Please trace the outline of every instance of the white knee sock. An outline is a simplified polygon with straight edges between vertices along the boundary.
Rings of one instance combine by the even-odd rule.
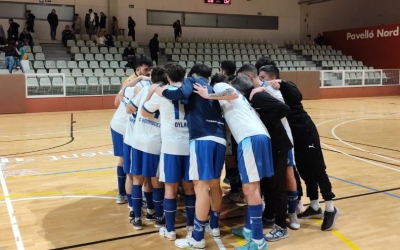
[[[316,211],[320,208],[319,203],[319,201],[317,200],[311,200],[310,202],[310,206]]]

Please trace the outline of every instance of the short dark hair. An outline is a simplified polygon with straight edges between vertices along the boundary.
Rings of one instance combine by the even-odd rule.
[[[196,63],[191,69],[188,75],[188,76],[192,77],[194,73],[195,74],[201,77],[208,79],[211,75],[212,71],[211,68],[205,65],[200,63]]]
[[[93,12],[93,10],[91,9],[89,9],[89,12]]]
[[[152,69],[151,76],[151,80],[153,84],[158,83],[162,83],[164,85],[168,84],[168,81],[165,69],[161,67],[156,67]]]
[[[151,58],[150,58],[146,56],[143,56],[139,57],[136,61],[136,67],[140,67],[141,66],[146,65],[150,67],[153,65]]]
[[[158,38],[158,36],[159,36],[157,32],[156,34],[155,32],[154,37]]]
[[[10,19],[8,20],[13,22],[15,20],[12,19]]]
[[[251,64],[245,64],[237,70],[237,73],[250,74],[254,76],[257,76],[258,75],[258,71],[257,71],[256,67]]]
[[[224,75],[220,73],[217,73],[215,74],[211,77],[210,86],[213,86],[218,83],[223,82],[228,82],[228,77],[227,77]]]
[[[232,75],[228,76],[228,80],[227,78],[228,82],[230,82],[237,76],[235,75]]]
[[[271,75],[278,79],[280,78],[280,74],[279,70],[276,66],[272,65],[268,65],[261,67],[259,70],[260,73],[261,71],[266,73],[267,74]]]
[[[234,75],[236,71],[236,66],[235,62],[227,60],[221,62],[221,69],[226,72],[226,75],[229,76]]]
[[[276,65],[276,63],[272,60],[271,60],[269,56],[261,56],[263,57],[259,57],[255,65],[255,66],[257,70],[258,71],[262,66],[271,65],[277,66]]]
[[[171,63],[173,64],[169,64],[166,68],[166,72],[168,76],[172,82],[182,82],[186,74],[186,70],[180,65],[176,63]]]
[[[240,76],[235,77],[231,82],[232,86],[239,91],[244,92],[249,92],[249,90],[253,88],[252,83],[248,77],[240,75]]]

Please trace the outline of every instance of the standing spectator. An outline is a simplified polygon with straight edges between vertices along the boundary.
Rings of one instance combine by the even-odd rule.
[[[99,17],[97,13],[94,13],[95,18],[94,23],[94,33],[98,33],[99,31]]]
[[[113,30],[112,34],[116,36],[118,36],[119,32],[119,27],[118,20],[114,15],[112,19],[113,21],[112,26]]]
[[[102,12],[100,12],[100,31],[102,32],[106,30],[107,18],[107,16]]]
[[[129,33],[128,31],[128,36],[131,36],[133,41],[135,41],[135,28],[136,24],[134,20],[133,21],[132,17],[129,16],[128,19],[128,27]]]
[[[114,47],[114,43],[113,36],[106,31],[103,32],[103,33],[106,40],[105,43],[108,48],[113,47]]]
[[[314,40],[314,44],[322,46],[323,45],[325,45],[325,41],[323,36],[319,33],[315,39]]]
[[[80,34],[81,30],[81,16],[80,18],[79,14],[75,14],[73,26],[74,32],[76,34]]]
[[[48,14],[47,20],[50,26],[51,34],[51,38],[52,40],[56,40],[56,31],[58,26],[59,20],[58,22],[58,17],[54,8],[51,13]]]
[[[34,25],[35,15],[31,13],[31,10],[27,10],[26,13],[27,21],[26,23],[28,32],[30,32],[34,33],[35,32],[34,29]]]
[[[87,14],[85,16],[85,24],[86,34],[90,35],[90,16],[91,15]]]
[[[175,38],[175,42],[177,42],[178,38],[182,36],[182,29],[181,25],[180,20],[177,20],[177,21],[173,23],[174,32]]]
[[[2,25],[0,25],[0,45],[4,45],[5,43],[5,38],[6,38],[4,29]]]
[[[157,66],[158,64],[158,55],[159,47],[158,34],[156,33],[150,41],[148,46],[150,51],[152,61],[155,61]]]
[[[95,16],[92,9],[89,9],[89,13],[88,13],[90,18],[89,25],[89,31],[88,35],[92,35],[94,31],[95,25]]]
[[[102,32],[99,31],[96,38],[96,43],[97,47],[101,47],[105,46],[105,38]]]
[[[127,61],[128,63],[124,66],[127,67],[134,68],[133,65],[135,61],[135,51],[131,46],[131,44],[129,44],[127,48],[125,48],[123,55],[123,59]]]
[[[18,30],[20,26],[18,23],[14,22],[14,20],[13,19],[9,19],[9,23],[10,25],[8,31],[8,40],[11,40],[16,41],[18,38],[18,34],[19,34]]]
[[[17,57],[15,59],[15,65],[17,70],[19,70],[21,67],[21,60],[27,60],[27,57],[25,48],[23,43],[21,42],[16,41],[15,49],[16,51]]]
[[[62,41],[65,47],[67,46],[67,41],[70,40],[76,40],[75,36],[71,30],[70,31],[70,26],[68,25],[66,25],[64,31],[62,33]]]
[[[14,64],[15,60],[14,59],[17,55],[18,57],[17,51],[16,53],[15,42],[12,40],[10,40],[8,46],[6,46],[5,51],[5,56],[4,69],[8,69],[10,74],[12,71]]]
[[[27,28],[25,28],[22,33],[21,33],[19,37],[19,41],[25,42],[24,43],[24,45],[29,45],[31,48],[32,51],[33,49],[34,44],[32,36],[29,32]]]

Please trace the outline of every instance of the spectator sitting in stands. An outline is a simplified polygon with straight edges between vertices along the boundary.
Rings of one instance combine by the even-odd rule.
[[[33,49],[34,44],[32,36],[29,32],[27,28],[25,28],[21,34],[20,33],[19,40],[24,42],[24,45],[29,45],[31,48],[32,51]]]
[[[135,60],[135,50],[131,47],[130,43],[127,48],[124,50],[123,57],[124,61],[125,60],[129,62],[124,66],[127,67],[133,67],[133,64]]]
[[[27,58],[26,51],[24,47],[24,44],[25,43],[16,41],[15,46],[16,53],[17,55],[15,59],[15,66],[18,71],[21,67],[21,60],[27,60]]]
[[[65,47],[67,46],[67,41],[70,40],[74,40],[76,41],[75,35],[73,33],[70,29],[70,26],[68,25],[66,25],[64,31],[62,33],[62,41]]]
[[[105,44],[108,48],[113,47],[114,47],[114,43],[113,36],[106,31],[103,32],[105,39],[106,39]]]
[[[325,45],[324,37],[319,33],[315,39],[314,40],[314,44],[322,46],[323,45]]]
[[[96,43],[97,47],[101,47],[105,46],[105,39],[106,39],[103,34],[102,32],[98,32],[96,40]]]

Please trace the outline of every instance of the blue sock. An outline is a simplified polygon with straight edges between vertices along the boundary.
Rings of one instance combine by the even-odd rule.
[[[295,191],[289,191],[287,192],[288,206],[288,213],[293,214],[291,213],[295,213],[297,204],[298,203],[297,198],[298,200],[298,192],[297,190]]]
[[[133,207],[132,202],[132,198],[131,194],[127,194],[127,198],[129,207]]]
[[[153,192],[144,192],[144,194],[147,204],[147,209],[154,209],[155,207],[154,208],[153,197]]]
[[[195,216],[194,223],[194,230],[192,234],[193,238],[197,241],[201,241],[203,238],[204,240],[205,228],[206,221],[202,221],[198,220]]]
[[[118,186],[118,192],[119,194],[124,196],[126,195],[125,186],[126,178],[126,174],[125,174],[122,166],[118,166],[117,168]]]
[[[141,214],[142,210],[141,211],[142,205],[142,186],[140,185],[133,185],[132,188],[132,195],[131,193],[132,200],[132,204],[133,210],[135,214],[135,218],[141,218]]]
[[[186,212],[187,226],[192,226],[194,225],[195,209],[196,196],[194,194],[192,195],[185,195],[185,202]]]
[[[164,201],[164,210],[166,222],[167,230],[168,232],[175,231],[175,220],[177,205],[176,199],[169,199],[165,198]]]
[[[164,188],[154,188],[153,191],[153,199],[154,205],[156,212],[156,217],[161,218],[162,218],[164,214],[163,210],[163,206],[162,206],[164,198]]]
[[[212,211],[211,209],[210,214],[210,226],[212,229],[217,228],[219,228],[219,218],[220,212],[218,211]]]
[[[256,205],[248,206],[248,210],[250,214],[251,224],[252,238],[255,240],[262,240],[264,236],[263,234],[262,215],[262,204],[258,205]]]
[[[244,227],[245,228],[249,230],[251,230],[251,221],[249,207],[248,207],[246,215],[246,219]]]

